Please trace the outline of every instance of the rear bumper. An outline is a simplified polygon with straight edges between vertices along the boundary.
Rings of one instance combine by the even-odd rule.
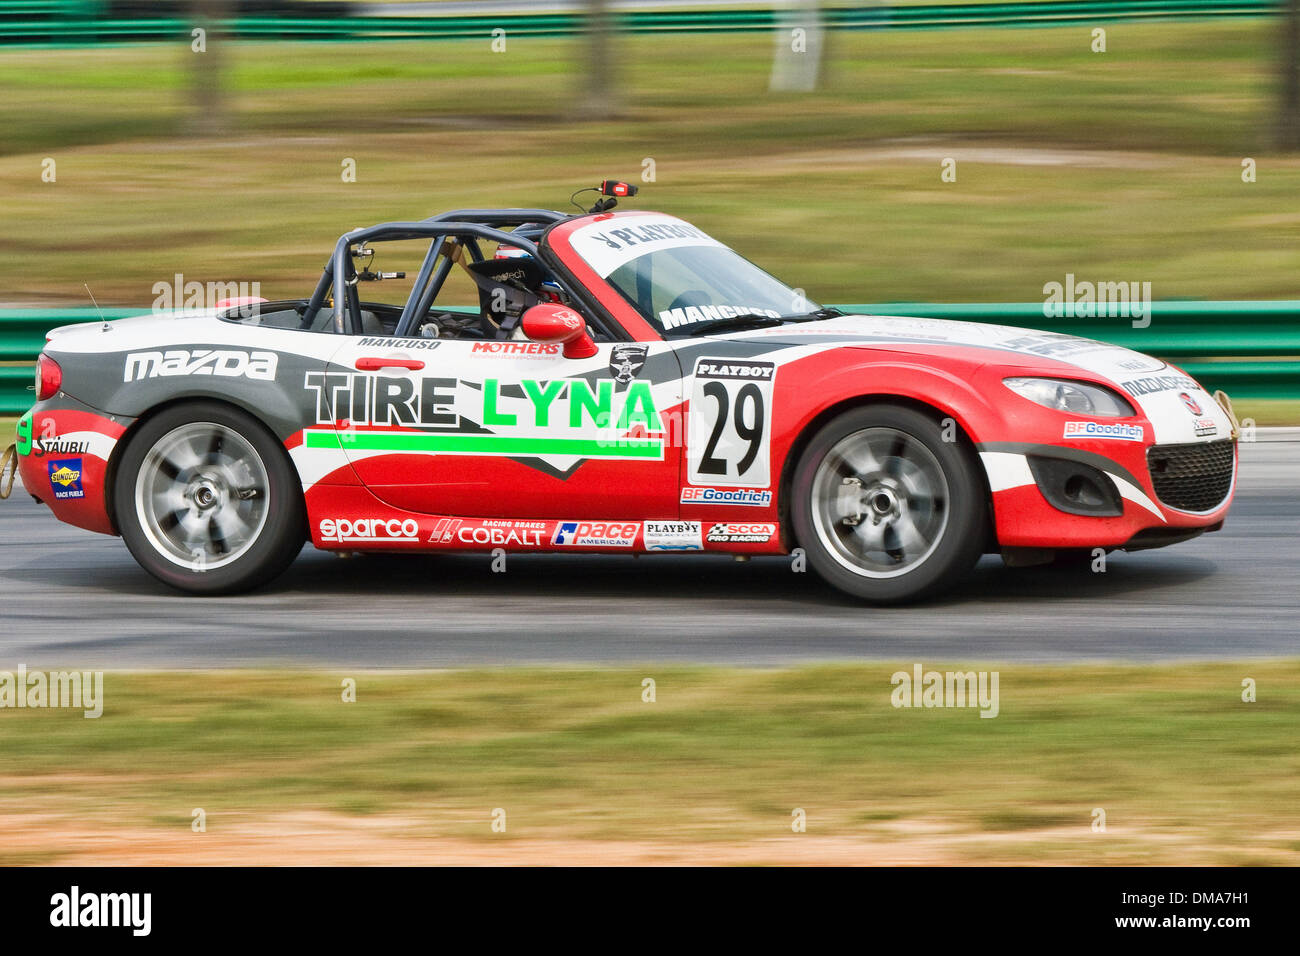
[[[112,457],[121,437],[133,420],[105,415],[65,396],[36,404],[19,422],[18,471],[25,490],[36,499],[50,508],[56,518],[71,525],[102,533],[115,534],[108,498]]]

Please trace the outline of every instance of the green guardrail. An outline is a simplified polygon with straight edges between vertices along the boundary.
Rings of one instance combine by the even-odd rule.
[[[1101,22],[1275,15],[1284,8],[1284,0],[1048,0],[1041,2],[938,4],[893,7],[886,5],[830,7],[823,11],[823,23],[830,30],[935,29],[970,26],[1062,26]],[[243,38],[306,40],[459,39],[489,37],[499,28],[516,37],[569,37],[583,32],[586,17],[580,12],[527,14],[415,16],[242,16],[221,22],[221,29]],[[186,17],[171,13],[146,18],[118,19],[83,13],[90,8],[74,4],[58,7],[58,13],[40,17],[19,7],[9,16],[0,2],[0,44],[53,45],[174,40],[194,26]],[[757,4],[755,9],[632,10],[614,13],[618,29],[632,33],[768,32],[778,23],[778,12]]]
[[[1234,397],[1256,399],[1300,399],[1300,302],[1296,301],[1176,301],[1151,303],[1150,324],[1136,328],[1128,318],[1048,317],[1041,303],[951,304],[888,303],[841,305],[844,311],[986,322],[1020,328],[1064,333],[1101,340],[1151,354],[1179,365],[1211,390],[1222,388]],[[62,325],[101,321],[100,313],[88,308],[0,310],[0,415],[18,415],[33,404],[34,362],[50,329]],[[113,319],[141,313],[138,309],[103,309],[103,318]]]

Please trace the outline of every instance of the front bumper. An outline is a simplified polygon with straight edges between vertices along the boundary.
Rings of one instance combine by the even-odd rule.
[[[1234,497],[1238,462],[1236,441],[1231,438],[1173,445],[1139,443],[1093,442],[1070,444],[987,443],[978,448],[989,479],[998,545],[1003,548],[1119,548],[1131,543],[1182,540],[1221,525]],[[1065,493],[1070,487],[1079,490],[1077,508]],[[1089,493],[1087,483],[1102,487],[1101,495]]]

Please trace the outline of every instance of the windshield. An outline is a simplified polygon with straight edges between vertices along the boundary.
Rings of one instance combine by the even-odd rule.
[[[624,217],[588,226],[575,233],[573,247],[655,328],[668,339],[703,332],[742,328],[749,323],[805,315],[820,307],[723,245],[687,223],[669,216],[652,215]]]

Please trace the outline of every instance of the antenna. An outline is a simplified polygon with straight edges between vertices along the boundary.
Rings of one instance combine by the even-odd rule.
[[[104,331],[108,331],[111,327],[108,321],[104,316],[93,294],[86,283],[82,283],[92,301],[103,324],[101,328]]]

